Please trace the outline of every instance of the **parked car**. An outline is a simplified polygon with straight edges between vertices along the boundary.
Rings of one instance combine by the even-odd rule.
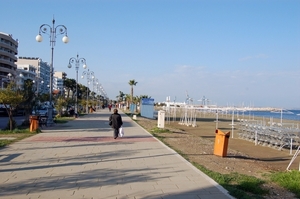
[[[8,113],[4,104],[0,104],[0,115],[3,115],[8,116]],[[12,110],[12,114],[15,115],[16,115],[16,110],[14,107]],[[7,108],[11,107],[9,106],[11,105],[7,105]]]
[[[14,114],[19,115],[20,115],[24,116],[25,114],[25,109],[19,108],[17,110],[16,108],[16,113]]]
[[[41,107],[37,109],[32,111],[32,115],[36,115],[44,117],[47,117],[48,115],[48,107]],[[55,108],[52,109],[53,113],[52,111],[52,115],[54,118],[57,114],[57,112]]]

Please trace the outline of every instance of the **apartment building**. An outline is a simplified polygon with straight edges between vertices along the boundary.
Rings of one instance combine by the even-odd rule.
[[[64,81],[66,78],[67,74],[64,72],[59,72],[55,71],[53,77],[53,90],[57,92],[57,93],[64,94]]]
[[[24,79],[31,79],[35,81],[35,83],[39,86],[37,86],[39,91],[42,93],[48,93],[50,92],[49,88],[50,82],[50,64],[47,62],[42,61],[42,59],[41,58],[33,57],[19,57],[16,63],[19,69],[22,70],[22,68],[25,68],[30,70],[31,67],[34,67],[36,69],[35,74],[36,75],[35,79],[34,79],[30,76],[25,76],[27,75],[25,70],[21,71],[18,72],[23,73]]]
[[[9,76],[10,78],[14,78],[16,76],[16,72],[17,66],[15,63],[17,61],[18,47],[18,40],[13,39],[12,35],[10,34],[0,32],[0,85],[4,85],[9,80]]]
[[[33,81],[33,82],[37,82],[37,78],[36,68],[34,66],[30,65],[17,65],[17,69],[16,74],[17,74],[15,80],[16,83],[19,88],[23,88],[24,82],[25,80],[29,79]]]

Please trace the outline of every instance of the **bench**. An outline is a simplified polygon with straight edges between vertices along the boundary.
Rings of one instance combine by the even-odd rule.
[[[41,128],[45,126],[47,126],[47,117],[45,116],[39,116],[39,125]]]

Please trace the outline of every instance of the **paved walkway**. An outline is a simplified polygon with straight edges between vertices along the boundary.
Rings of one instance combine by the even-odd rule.
[[[176,199],[225,199],[231,198],[224,189],[189,163],[175,152],[163,144],[125,115],[122,114],[124,123],[125,137],[114,140],[112,130],[108,124],[108,118],[110,114],[106,109],[99,112],[93,113],[64,124],[44,128],[41,133],[11,145],[0,150],[0,199],[28,199],[58,199],[78,198],[93,199],[151,199],[165,198]]]

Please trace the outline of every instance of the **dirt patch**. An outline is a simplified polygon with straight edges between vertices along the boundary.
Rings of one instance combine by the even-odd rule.
[[[292,157],[288,149],[279,150],[264,146],[259,145],[255,145],[255,143],[238,138],[238,129],[234,130],[229,139],[227,155],[226,157],[222,157],[214,155],[215,130],[216,128],[215,118],[198,118],[196,127],[180,125],[178,121],[165,122],[165,129],[170,130],[170,133],[160,133],[159,135],[164,137],[164,141],[172,148],[185,154],[190,162],[195,162],[209,169],[219,173],[224,174],[235,172],[252,176],[264,179],[263,173],[264,174],[274,171],[285,171],[290,162]],[[270,192],[268,199],[290,199],[295,198],[293,194],[287,191],[273,183],[271,182],[264,185]],[[157,126],[157,121],[140,117],[138,117],[137,122],[147,130],[150,131]],[[224,132],[231,132],[231,119],[225,119],[218,121],[218,128]],[[292,165],[290,169],[298,170],[300,160],[299,156]]]

